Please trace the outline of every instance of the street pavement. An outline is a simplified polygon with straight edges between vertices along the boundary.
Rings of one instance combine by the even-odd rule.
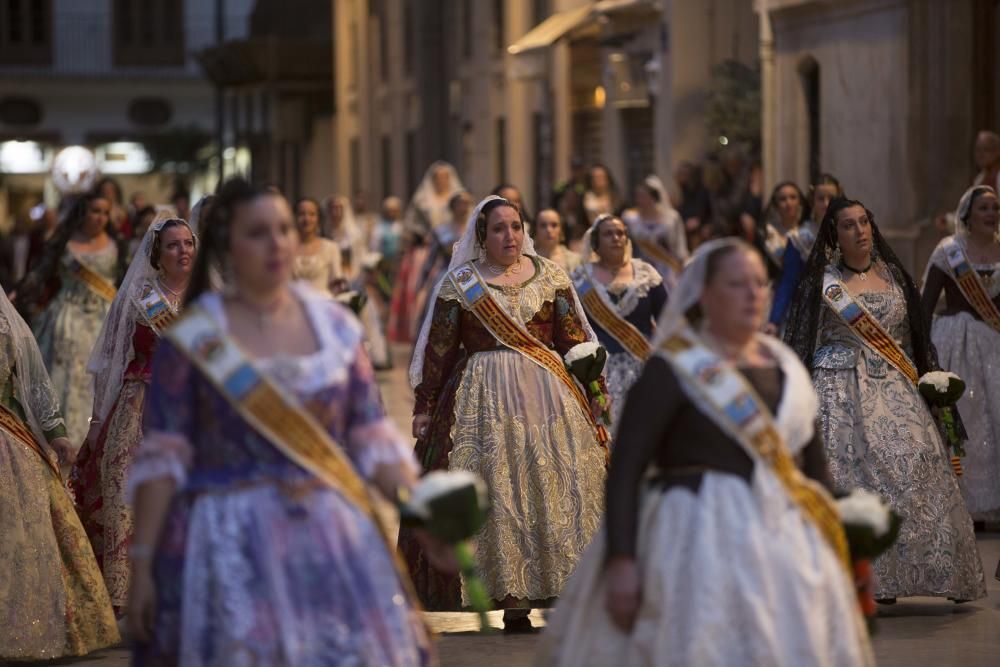
[[[983,533],[977,535],[987,577],[988,598],[961,605],[934,598],[906,598],[891,606],[880,606],[873,643],[880,667],[1000,667],[1000,582],[993,577],[1000,555],[1000,533]],[[477,633],[478,623],[475,615],[467,613],[427,613],[427,622],[440,639],[437,645],[441,667],[519,667],[529,665],[539,638],[535,635],[506,636],[499,634],[484,635]],[[395,369],[378,374],[387,411],[404,433],[408,434],[412,396],[407,380],[408,349],[398,346],[394,351]],[[46,665],[79,665],[89,667],[122,667],[128,664],[128,652],[123,648],[115,648],[80,659],[55,661]],[[492,612],[489,620],[495,628],[503,627],[499,612]],[[544,626],[544,619],[538,610],[531,615],[535,625]]]

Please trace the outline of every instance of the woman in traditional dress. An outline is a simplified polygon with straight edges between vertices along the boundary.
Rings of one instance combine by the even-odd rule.
[[[144,418],[144,438],[128,483],[135,496],[135,531],[131,550],[134,573],[127,619],[137,641],[134,664],[198,666],[228,664],[285,665],[425,665],[430,658],[427,635],[379,524],[366,488],[370,482],[390,498],[415,483],[417,469],[409,444],[391,424],[384,412],[356,318],[334,301],[290,280],[298,238],[287,202],[279,195],[236,180],[224,184],[207,216],[211,218],[188,293],[185,315],[168,331],[156,354]],[[226,294],[205,291],[212,259],[224,258],[231,271]]]
[[[341,253],[340,269],[343,275],[348,281],[353,280],[360,274],[362,263],[367,252],[368,243],[361,228],[356,222],[350,201],[347,197],[338,195],[326,198],[324,206],[327,216],[324,236],[339,246]]]
[[[644,363],[651,351],[649,340],[667,299],[667,293],[660,275],[653,265],[632,257],[632,244],[629,234],[630,228],[613,215],[604,215],[597,218],[584,237],[584,246],[590,250],[590,258],[572,274],[572,279],[590,323],[608,354],[605,374],[611,399],[612,433],[618,424],[626,393],[640,375]]]
[[[651,175],[635,188],[635,208],[623,213],[622,219],[628,226],[637,256],[653,265],[669,287],[675,284],[688,257],[688,250],[684,222],[671,204],[668,193],[659,178]]]
[[[776,334],[782,330],[788,307],[794,295],[804,267],[815,242],[817,228],[825,213],[830,202],[835,198],[844,196],[843,190],[838,180],[830,174],[821,174],[817,180],[811,187],[811,219],[804,221],[787,232],[787,242],[782,258],[781,278],[774,292],[774,300],[768,320],[770,332]],[[794,197],[788,188],[786,199]]]
[[[956,212],[956,233],[942,240],[933,253],[924,277],[923,306],[928,317],[932,316],[941,293],[945,293],[946,309],[933,320],[931,336],[940,357],[942,367],[954,372],[965,380],[967,389],[958,406],[968,433],[964,473],[959,482],[969,512],[975,521],[1000,521],[1000,234],[1000,202],[995,191],[989,186],[977,186],[968,190],[961,199]]]
[[[451,220],[449,204],[453,196],[465,189],[454,167],[445,161],[435,161],[427,170],[421,182],[414,192],[405,214],[404,223],[408,225],[416,225],[428,231]]]
[[[884,498],[903,519],[899,540],[873,563],[876,599],[889,603],[902,596],[938,596],[963,601],[985,597],[984,574],[969,516],[937,426],[917,387],[918,377],[939,369],[915,284],[879,232],[872,215],[860,202],[839,198],[831,202],[819,228],[816,243],[789,311],[785,337],[811,372],[819,398],[823,438],[834,481],[838,489],[864,488]]]
[[[557,596],[599,523],[603,491],[606,432],[597,425],[594,413],[602,409],[586,397],[564,368],[563,357],[573,346],[596,339],[583,314],[568,275],[554,263],[538,257],[526,232],[519,208],[504,199],[490,195],[475,208],[446,275],[437,288],[432,313],[424,322],[409,373],[416,395],[412,433],[418,438],[416,451],[427,469],[469,470],[487,481],[492,509],[486,524],[474,541],[480,576],[490,597],[503,607],[506,632],[530,631],[529,608]],[[424,605],[431,610],[459,609],[462,600],[458,578],[442,576],[429,567],[420,550],[404,530],[400,542]]]
[[[450,221],[439,225],[431,230],[428,254],[423,267],[421,280],[422,290],[432,291],[450,264],[454,246],[464,233],[469,214],[474,204],[472,197],[468,192],[462,191],[453,196],[448,204],[451,215]],[[424,300],[426,306],[427,301],[426,296]]]
[[[809,211],[805,196],[797,185],[789,180],[775,186],[760,223],[754,228],[753,242],[764,258],[770,279],[776,283],[780,281],[783,265],[783,260],[789,241],[789,234],[808,219]]]
[[[451,212],[448,205],[454,195],[465,190],[455,170],[448,162],[437,161],[430,166],[416,189],[404,214],[403,237],[403,252],[391,302],[388,327],[388,336],[390,341],[408,343],[413,341],[421,324],[427,293],[423,288],[423,268],[426,264],[432,230],[451,220]]]
[[[818,403],[807,373],[792,350],[770,336],[758,333],[767,310],[767,273],[757,252],[737,238],[705,242],[694,254],[656,331],[654,352],[628,396],[611,456],[605,525],[572,578],[547,629],[535,664],[542,666],[635,665],[725,667],[732,665],[861,667],[875,664],[848,564],[846,541],[833,501],[823,486],[826,478],[822,443],[814,429]]]
[[[119,637],[111,605],[97,562],[61,478],[60,465],[70,465],[76,449],[67,438],[55,391],[49,379],[33,335],[0,288],[0,564],[0,662],[39,660],[81,655],[118,643]]]
[[[50,281],[58,275],[60,290],[34,323],[34,331],[53,384],[57,389],[68,436],[73,443],[81,443],[86,435],[93,405],[92,381],[87,371],[87,362],[115,295],[118,276],[118,247],[107,231],[110,202],[101,195],[90,194],[82,197],[60,231],[48,245],[44,261],[26,277],[16,291],[18,304],[30,305]]]
[[[95,391],[90,429],[78,457],[70,480],[81,521],[91,542],[116,612],[121,614],[127,605],[129,581],[128,547],[132,531],[132,515],[125,498],[126,475],[142,438],[142,413],[155,348],[165,328],[177,317],[195,260],[196,239],[190,226],[183,220],[166,218],[154,222],[148,230],[111,307],[90,358],[88,369],[94,376]]]
[[[622,204],[619,192],[609,169],[603,165],[597,164],[588,169],[586,188],[583,198],[583,207],[588,220],[588,224],[592,224],[595,218],[603,214],[616,214],[620,209]]]
[[[321,236],[320,211],[319,203],[310,198],[301,198],[294,207],[296,224],[299,234],[299,242],[298,251],[294,261],[294,274],[296,278],[307,282],[316,290],[331,295],[343,288],[342,256],[340,246],[335,242]]]
[[[570,275],[583,261],[580,255],[570,250],[565,244],[567,240],[566,229],[559,212],[550,208],[539,212],[531,229],[533,241],[538,255],[557,264]]]

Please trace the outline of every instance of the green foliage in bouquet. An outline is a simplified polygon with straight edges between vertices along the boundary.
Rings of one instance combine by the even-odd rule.
[[[898,539],[900,528],[902,522],[901,517],[895,512],[889,509],[889,527],[886,533],[880,535],[869,525],[844,522],[843,526],[852,560],[867,559],[874,559],[889,549]]]
[[[952,463],[956,466],[956,474],[960,474],[961,466],[957,463],[958,459],[965,456],[965,452],[963,444],[966,437],[964,429],[960,429],[956,416],[954,406],[965,392],[966,386],[964,380],[954,373],[942,371],[927,372],[919,379],[918,386],[919,391],[929,405],[938,409],[936,417],[941,426],[942,434],[947,444],[953,451],[955,458]]]
[[[597,343],[588,342],[579,344],[570,349],[565,356],[564,363],[567,369],[587,390],[589,395],[597,398],[600,406],[606,408],[607,401],[600,386],[599,381],[607,361],[607,352],[605,348]],[[602,418],[606,425],[611,423],[606,409]]]

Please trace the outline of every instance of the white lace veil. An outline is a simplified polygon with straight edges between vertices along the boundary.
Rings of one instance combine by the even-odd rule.
[[[739,248],[750,247],[744,242],[732,236],[709,241],[699,246],[686,265],[675,288],[671,291],[667,306],[660,318],[651,346],[655,349],[667,338],[686,324],[686,312],[700,301],[707,274],[708,257],[716,250],[729,247]]]
[[[660,178],[655,175],[649,175],[644,180],[644,184],[649,188],[657,192],[658,197],[657,208],[662,214],[675,210],[673,206],[668,192]]]
[[[625,224],[619,217],[612,214],[601,214],[595,217],[594,221],[584,234],[581,243],[581,256],[585,264],[598,261],[599,257],[597,253],[593,248],[592,243],[593,234],[597,232],[597,227],[602,223],[610,219],[620,220]],[[633,257],[633,245],[630,235],[627,239],[625,255],[625,262],[631,261]],[[628,224],[625,229],[628,230]]]
[[[479,247],[476,236],[476,222],[483,208],[491,201],[504,199],[495,195],[490,195],[480,201],[472,211],[463,234],[453,247],[452,257],[448,267],[433,289],[415,347],[409,371],[411,387],[415,388],[421,383],[426,347],[433,318],[433,311],[443,282],[448,279],[448,274],[462,265],[479,258]],[[596,335],[591,328],[574,289],[573,293],[576,309],[589,341],[597,341]],[[533,241],[525,229],[521,255],[538,257]]]
[[[15,394],[25,416],[29,427],[37,442],[44,447],[48,444],[45,433],[63,424],[59,403],[32,331],[17,312],[6,296],[5,290],[0,287],[0,386],[5,386],[9,373],[14,372]]]
[[[341,195],[333,195],[325,199],[323,203],[324,212],[328,210],[330,202],[335,201],[342,207],[343,217],[337,229],[333,229],[331,220],[325,220],[326,226],[324,236],[336,243],[342,249],[347,248],[350,253],[350,267],[344,266],[345,278],[354,279],[360,272],[361,265],[368,250],[367,241],[361,228],[358,224],[349,198]]]
[[[450,163],[443,161],[435,161],[427,169],[420,183],[414,191],[404,216],[405,223],[409,225],[418,225],[422,228],[430,229],[446,221],[433,219],[433,207],[437,199],[434,188],[433,175],[437,169],[443,167],[450,173],[450,190],[444,198],[446,203],[457,193],[466,190],[456,170]]]
[[[94,376],[95,391],[93,415],[103,421],[110,411],[120,391],[125,370],[134,358],[133,338],[136,324],[141,318],[138,303],[144,286],[153,284],[158,272],[152,265],[150,260],[154,243],[158,234],[168,222],[179,222],[190,230],[197,249],[198,237],[191,225],[179,218],[161,217],[152,223],[144,236],[106,317],[88,362],[87,370]]]

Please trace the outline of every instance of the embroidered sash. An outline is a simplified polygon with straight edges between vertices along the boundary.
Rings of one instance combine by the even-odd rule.
[[[779,481],[790,498],[826,539],[850,576],[851,562],[841,519],[832,499],[822,486],[804,476],[798,468],[775,424],[769,408],[742,374],[699,341],[689,327],[665,339],[657,351],[699,394],[712,409],[711,418],[725,432],[735,437],[751,457],[766,465]]]
[[[159,291],[152,285],[146,284],[135,303],[146,322],[158,336],[162,336],[164,331],[177,319],[178,315]]]
[[[874,316],[857,300],[853,297],[840,279],[835,276],[831,270],[826,271],[823,286],[823,298],[834,313],[838,315],[861,342],[878,354],[909,378],[912,383],[918,384],[918,373],[913,363],[902,348],[885,330]]]
[[[197,305],[188,308],[184,317],[164,333],[223,396],[229,404],[251,427],[293,461],[335,490],[373,521],[382,533],[397,570],[401,584],[415,606],[417,599],[405,569],[397,554],[394,542],[383,525],[370,496],[365,482],[358,474],[342,448],[316,419],[286,392],[280,390],[269,377],[255,366],[231,336],[219,329],[212,317]]]
[[[8,409],[0,404],[0,426],[6,430],[36,453],[43,460],[46,465],[61,482],[62,478],[58,465],[47,455],[35,438],[33,434],[24,422]]]
[[[944,253],[954,281],[967,301],[973,306],[980,318],[1000,334],[1000,312],[986,290],[978,273],[972,266],[963,248],[952,238],[944,244]]]
[[[574,282],[575,287],[587,314],[594,321],[626,350],[640,361],[644,361],[651,352],[651,348],[645,336],[631,323],[619,315],[612,305],[607,302],[601,292],[593,283],[586,267],[581,267]]]
[[[600,444],[605,447],[610,438],[606,429],[595,420],[589,401],[577,382],[566,369],[563,361],[558,355],[535,338],[509,315],[493,298],[478,272],[470,262],[457,268],[447,275],[456,288],[464,307],[471,311],[489,332],[508,348],[520,353],[555,376],[570,392],[578,403],[597,434]]]
[[[113,301],[117,292],[116,288],[112,283],[88,266],[71,252],[67,254],[64,264],[69,273],[82,283],[96,295],[109,302]]]
[[[633,239],[636,245],[640,250],[643,256],[648,258],[653,261],[667,266],[675,273],[679,275],[683,269],[683,263],[668,250],[652,239],[642,237],[637,233]]]

